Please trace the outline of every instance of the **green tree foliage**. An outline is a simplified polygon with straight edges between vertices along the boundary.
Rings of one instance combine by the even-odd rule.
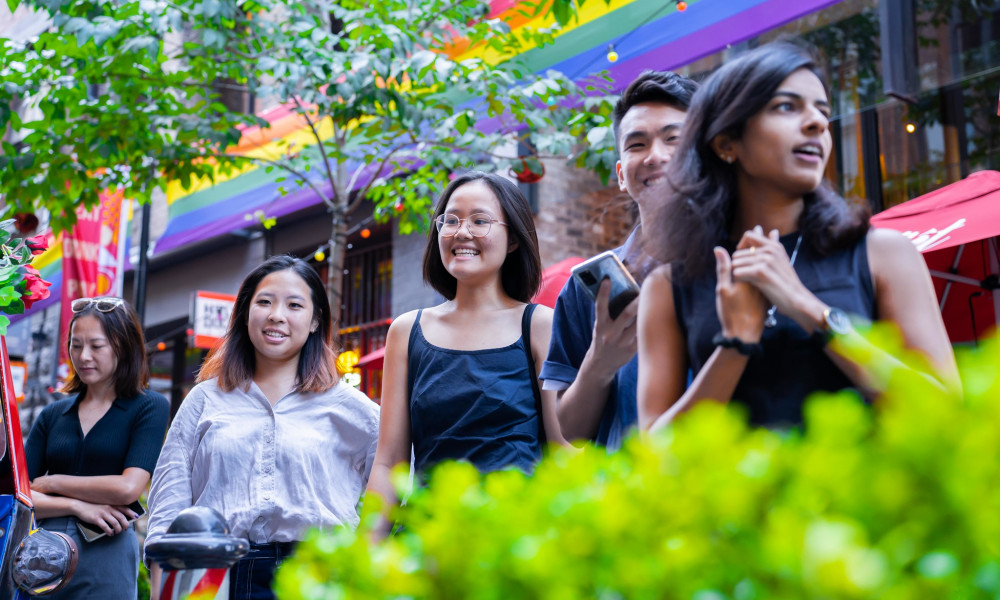
[[[312,534],[293,560],[282,565],[276,583],[281,599],[345,598],[482,599],[722,599],[995,598],[1000,594],[1000,432],[1000,372],[1000,343],[996,339],[960,357],[965,397],[952,397],[932,387],[918,370],[898,364],[882,372],[890,388],[874,410],[851,393],[815,396],[806,406],[804,431],[779,432],[749,428],[742,413],[707,401],[658,436],[633,437],[618,454],[591,447],[576,455],[561,451],[545,459],[531,478],[514,471],[479,477],[469,465],[447,462],[432,473],[429,484],[414,491],[398,516],[404,531],[376,545],[368,543],[373,498],[367,498],[361,530]],[[879,346],[901,354],[898,333],[879,329],[870,338]],[[861,361],[872,346],[861,344],[843,351]]]
[[[428,207],[447,182],[449,171],[467,168],[503,169],[525,163],[517,157],[517,143],[531,149],[531,158],[563,157],[608,179],[616,159],[608,131],[612,98],[600,90],[606,80],[598,77],[584,89],[560,72],[532,73],[515,58],[524,48],[551,43],[555,29],[516,29],[499,19],[487,19],[488,4],[479,0],[388,0],[372,2],[313,0],[173,0],[169,2],[86,0],[31,0],[51,14],[56,28],[28,45],[4,40],[0,57],[0,108],[17,101],[38,104],[43,117],[26,124],[14,110],[0,109],[0,130],[8,126],[26,132],[21,149],[6,144],[0,157],[0,189],[13,211],[41,204],[53,209],[57,227],[73,222],[75,204],[93,205],[101,188],[127,186],[130,196],[147,199],[152,189],[171,179],[185,184],[257,162],[279,171],[288,191],[309,188],[328,206],[333,225],[330,239],[331,297],[337,307],[348,217],[362,202],[374,202],[377,218],[398,217],[403,233],[428,227]],[[233,151],[243,126],[267,126],[261,118],[235,110],[230,98],[244,94],[288,105],[311,134],[307,144],[283,148],[279,156],[247,158]],[[479,52],[459,61],[451,50],[468,46]]]

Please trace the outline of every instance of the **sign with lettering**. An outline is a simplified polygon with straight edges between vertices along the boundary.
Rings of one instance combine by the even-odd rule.
[[[121,296],[125,237],[123,230],[127,208],[124,204],[122,191],[112,192],[101,192],[99,204],[89,211],[82,206],[77,208],[77,222],[71,230],[63,234],[62,241],[62,288],[61,339],[65,340],[69,334],[68,327],[72,318],[71,301],[82,297]],[[68,365],[67,344],[62,342],[59,346],[60,362]]]
[[[953,223],[945,227],[940,228],[932,227],[924,231],[914,231],[908,230],[902,232],[904,236],[910,239],[917,247],[920,252],[926,252],[950,240],[952,232],[965,226],[966,222],[966,218],[960,218]]]
[[[233,308],[237,296],[205,291],[197,291],[193,299],[191,315],[195,347],[207,349],[213,348],[226,333]]]
[[[23,401],[24,395],[25,382],[27,377],[27,364],[20,361],[10,361],[11,374],[12,378],[12,385],[16,401],[19,402]]]

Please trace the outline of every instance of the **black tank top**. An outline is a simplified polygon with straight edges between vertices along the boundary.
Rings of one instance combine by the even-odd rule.
[[[408,387],[410,403],[411,437],[417,471],[423,471],[444,460],[466,460],[483,473],[513,466],[530,473],[541,456],[544,438],[534,366],[530,361],[530,323],[536,305],[528,304],[522,315],[522,337],[506,347],[469,351],[442,348],[429,343],[423,336],[419,310],[410,335],[408,353]]]
[[[802,420],[802,403],[809,394],[816,391],[834,391],[851,387],[851,382],[799,325],[779,311],[776,326],[764,329],[762,341],[763,356],[751,357],[733,395],[733,400],[747,405],[751,424],[765,426],[783,426],[799,424]],[[802,283],[824,303],[869,320],[877,318],[873,285],[867,258],[866,240],[862,239],[853,246],[826,256],[819,255],[806,243],[802,244],[794,266]],[[673,290],[677,319],[685,336],[688,362],[693,373],[697,374],[716,349],[711,339],[722,329],[716,313],[715,294],[716,279],[715,270],[687,285],[680,283],[680,270],[675,267]],[[799,233],[782,236],[781,241],[790,256]]]

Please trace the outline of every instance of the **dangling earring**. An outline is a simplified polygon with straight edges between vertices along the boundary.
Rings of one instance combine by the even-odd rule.
[[[728,164],[732,164],[734,160],[734,157],[730,155],[726,157],[725,160],[727,163]]]

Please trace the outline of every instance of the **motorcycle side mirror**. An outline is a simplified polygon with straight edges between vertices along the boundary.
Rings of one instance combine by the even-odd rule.
[[[41,529],[37,529],[23,538],[13,557],[12,579],[20,589],[33,596],[40,596],[52,593],[62,588],[71,580],[76,568],[79,554],[76,545],[73,540],[64,534]]]

